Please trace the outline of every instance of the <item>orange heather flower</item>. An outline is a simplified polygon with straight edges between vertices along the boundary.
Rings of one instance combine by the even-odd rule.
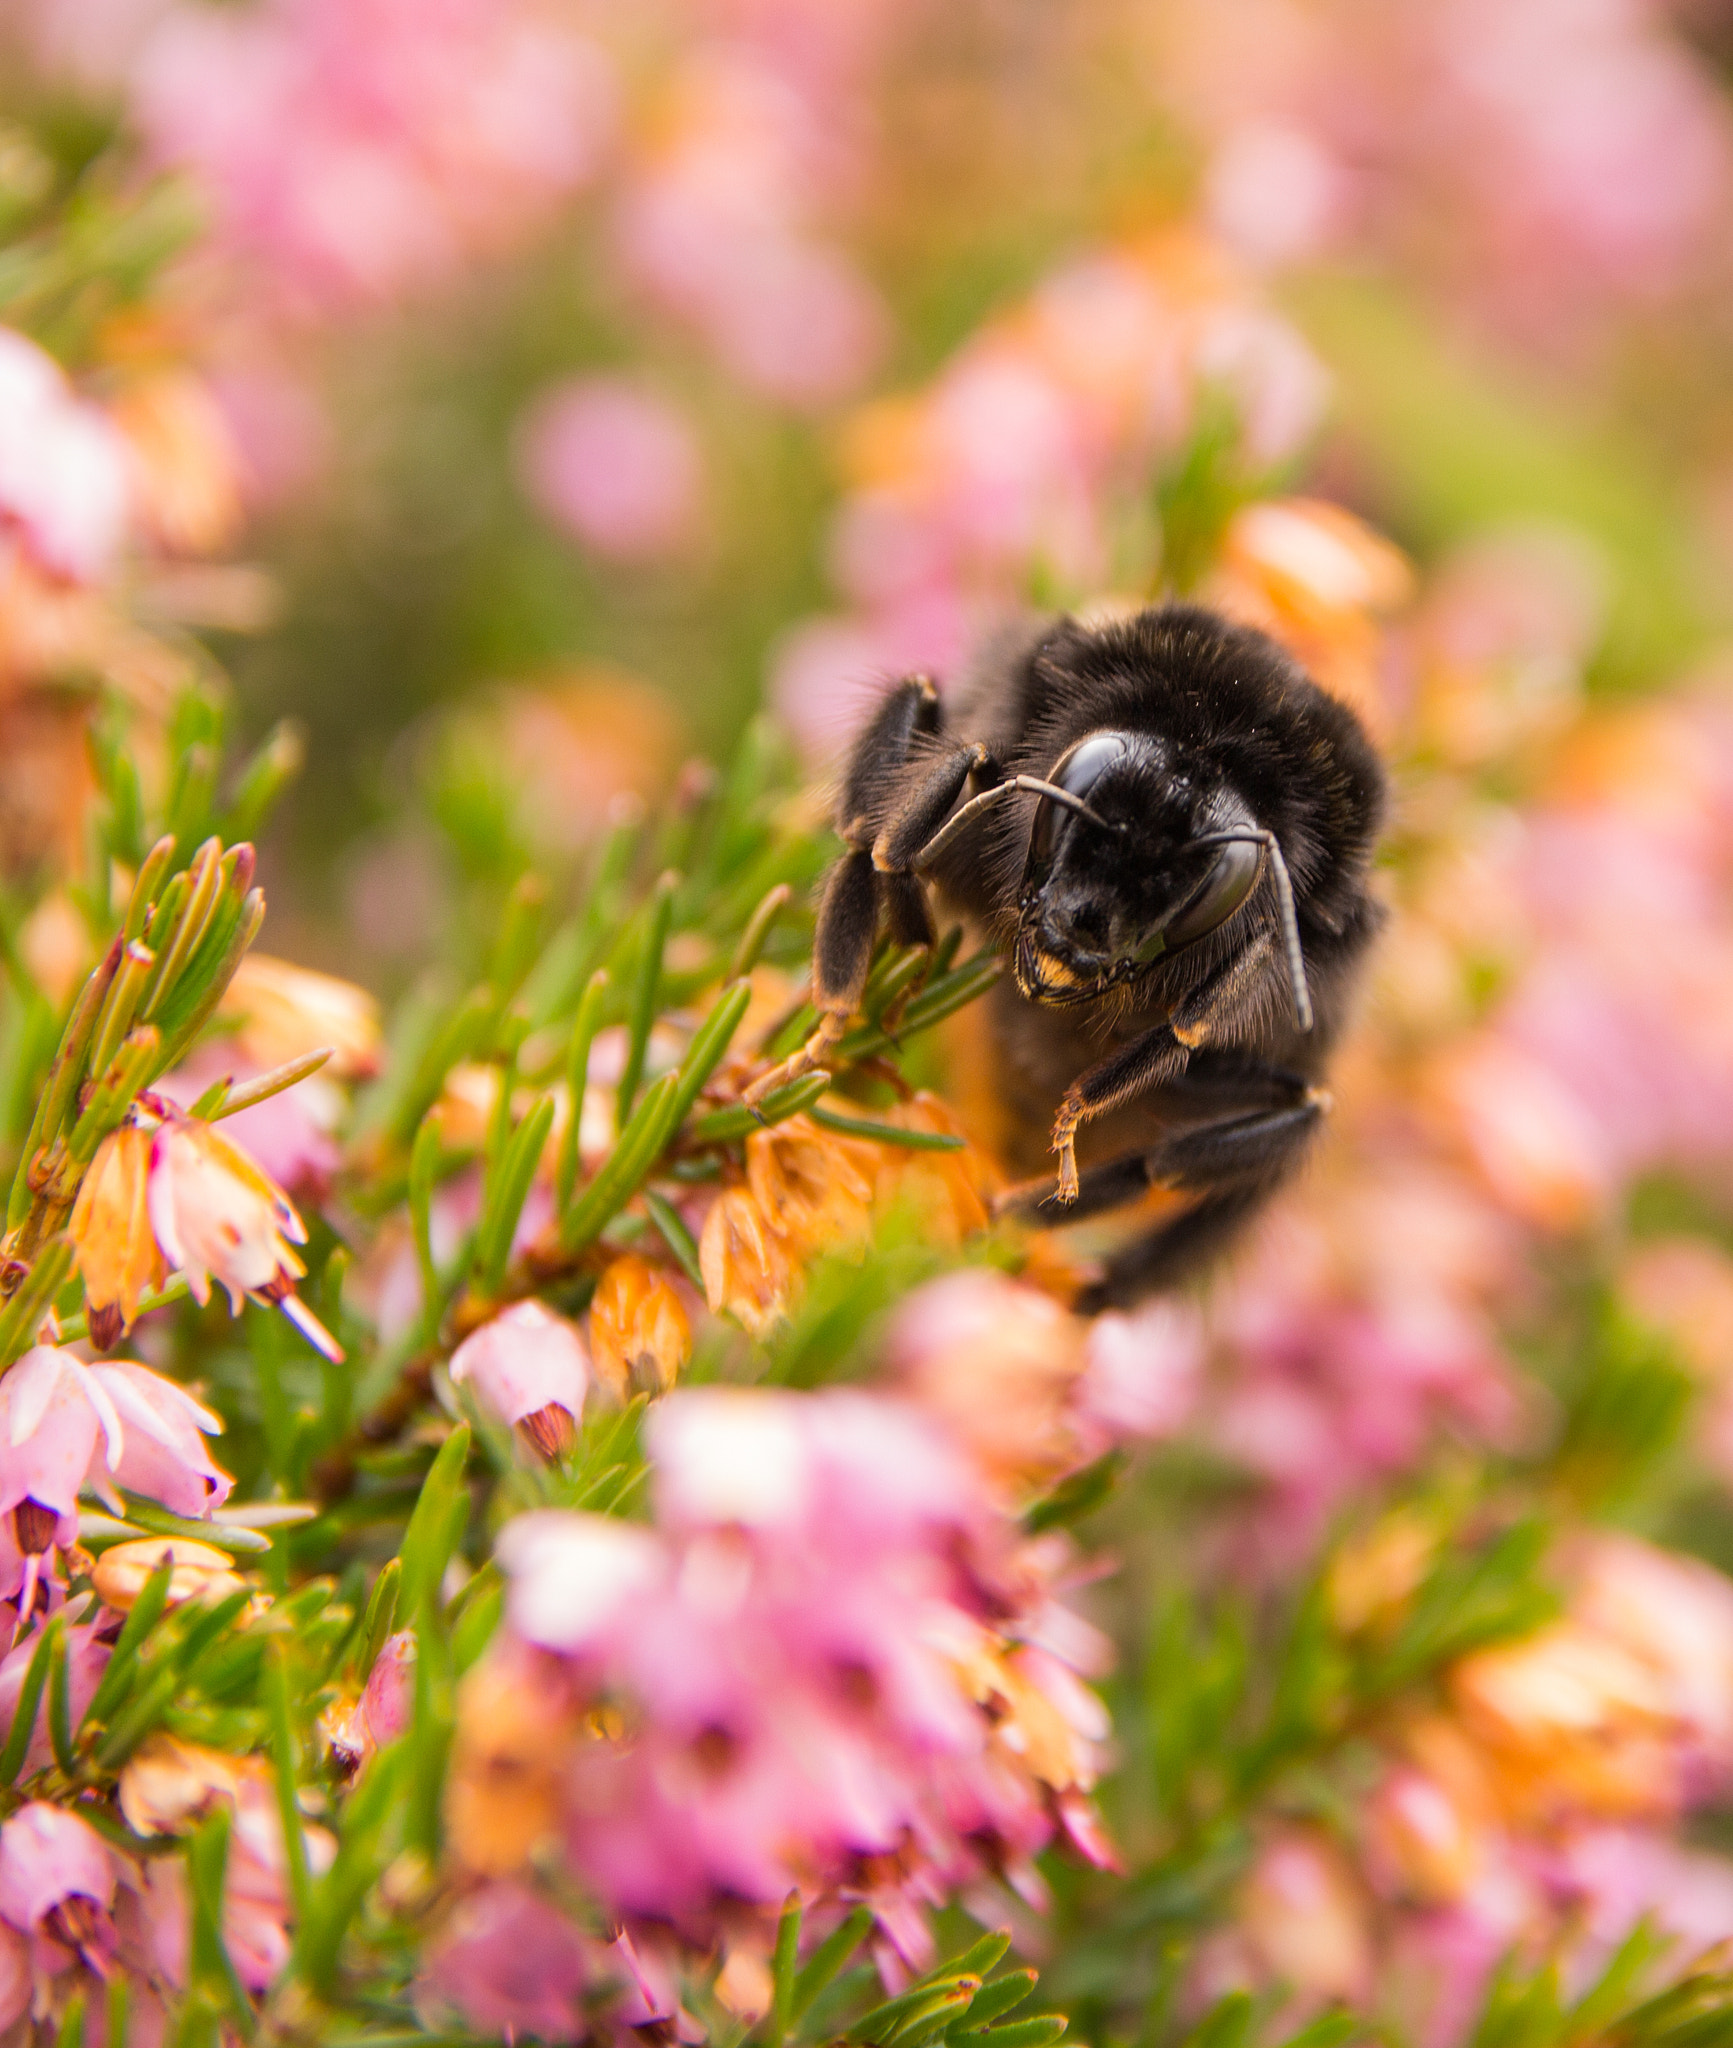
[[[248,1772],[248,1761],[159,1731],[148,1738],[125,1765],[119,1782],[119,1801],[123,1815],[136,1834],[145,1837],[176,1832],[204,1814],[222,1797],[234,1801]]]
[[[216,1548],[189,1539],[152,1536],[124,1542],[105,1551],[94,1566],[92,1576],[96,1592],[107,1605],[123,1613],[130,1609],[165,1558],[171,1565],[168,1600],[171,1607],[191,1599],[212,1604],[243,1588],[245,1583],[233,1570],[230,1556]]]
[[[690,1322],[679,1297],[667,1279],[640,1257],[628,1255],[615,1259],[602,1274],[589,1308],[589,1329],[592,1369],[621,1403],[640,1393],[657,1395],[671,1388],[691,1352]]]
[[[1495,1771],[1504,1806],[1518,1818],[1546,1821],[1563,1811],[1582,1809],[1613,1819],[1672,1812],[1678,1796],[1677,1732],[1663,1677],[1628,1646],[1566,1618],[1521,1641],[1477,1653],[1455,1668],[1449,1688],[1467,1730],[1483,1746]]]
[[[241,1020],[236,1040],[241,1051],[262,1070],[277,1067],[324,1046],[333,1050],[324,1072],[333,1079],[363,1079],[377,1072],[382,1051],[378,1007],[373,997],[352,983],[257,953],[246,954],[225,992],[218,1012],[221,1017]]]
[[[700,1243],[700,1264],[709,1305],[714,1312],[729,1311],[755,1336],[767,1332],[783,1312],[794,1277],[785,1250],[748,1188],[726,1189],[713,1204],[706,1219]]]
[[[457,1726],[445,1801],[448,1843],[461,1864],[480,1875],[503,1876],[521,1867],[539,1845],[557,1834],[566,1749],[575,1728],[570,1710],[522,1661],[503,1653],[485,1660],[465,1677],[459,1690]]]
[[[128,445],[135,515],[162,545],[174,553],[206,554],[223,547],[242,521],[238,455],[222,414],[207,388],[195,376],[179,371],[143,377],[122,392],[111,412]]]
[[[881,1202],[912,1202],[946,1249],[956,1250],[964,1240],[989,1226],[997,1177],[986,1155],[970,1141],[961,1150],[947,1152],[895,1151],[887,1146],[879,1168],[878,1196]],[[946,1103],[925,1091],[885,1113],[885,1120],[908,1130],[967,1139],[968,1134]]]
[[[148,1194],[152,1139],[149,1133],[129,1124],[111,1133],[103,1142],[82,1182],[69,1225],[86,1291],[90,1342],[100,1351],[109,1351],[127,1333],[137,1316],[142,1293],[159,1284],[165,1271],[149,1215]]]
[[[1382,730],[1389,723],[1378,687],[1379,617],[1399,609],[1412,595],[1415,577],[1405,557],[1393,545],[1343,508],[1323,501],[1301,498],[1258,502],[1243,509],[1228,523],[1219,569],[1205,594],[1230,616],[1261,628],[1290,648],[1312,676]]]
[[[822,1131],[804,1116],[796,1116],[770,1129],[755,1132],[746,1143],[747,1176],[752,1195],[770,1228],[786,1243],[795,1258],[822,1250],[860,1248],[869,1236],[873,1183],[860,1164],[865,1148]]]

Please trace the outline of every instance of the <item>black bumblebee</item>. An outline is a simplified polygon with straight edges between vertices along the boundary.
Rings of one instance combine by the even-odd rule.
[[[1297,1164],[1328,1103],[1318,1084],[1380,914],[1366,883],[1385,798],[1381,764],[1354,713],[1314,685],[1273,641],[1198,607],[1166,604],[1100,627],[1063,617],[1001,646],[944,706],[923,676],[896,685],[852,746],[836,819],[846,850],[827,882],[817,924],[813,996],[824,1021],[802,1054],[751,1091],[755,1099],[795,1068],[817,1065],[860,1001],[882,922],[901,944],[933,942],[927,885],[1011,958],[1015,977],[990,997],[1005,1100],[1031,1172],[1050,1143],[1059,1172],[1013,1194],[1014,1206],[1044,1221],[1071,1220],[1121,1206],[1155,1186],[1190,1197],[1111,1261],[1090,1305],[1128,1300],[1171,1282],[1205,1259]]]

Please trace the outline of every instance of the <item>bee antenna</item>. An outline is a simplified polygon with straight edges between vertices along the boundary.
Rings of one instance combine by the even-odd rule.
[[[1269,851],[1278,902],[1278,917],[1286,958],[1295,1022],[1302,1034],[1313,1030],[1314,1016],[1298,928],[1291,881],[1281,847],[1274,833],[1262,828],[1247,827],[1200,835],[1192,844],[1203,845],[1237,842],[1259,844]]]
[[[1022,790],[1052,799],[1104,831],[1124,832],[1125,825],[1104,818],[1080,798],[1059,786],[1029,775],[1017,774],[973,796],[957,810],[915,856],[911,865],[917,869],[925,868],[937,859],[981,812]]]

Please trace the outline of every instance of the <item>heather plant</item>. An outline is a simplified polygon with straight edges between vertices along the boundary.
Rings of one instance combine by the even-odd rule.
[[[1656,514],[1641,464],[1438,386],[1382,441],[1364,419],[1417,376],[1412,327],[1373,312],[1337,347],[1371,259],[1433,340],[1441,302],[1609,407],[1660,328],[1682,391],[1718,344],[1693,311],[1725,204],[1727,107],[1706,22],[1548,4],[1265,14],[1254,68],[1242,9],[1081,8],[1051,31],[988,8],[971,31],[920,5],[658,9],[277,0],[82,10],[13,7],[0,171],[0,1825],[0,2033],[19,2043],[674,2041],[730,2048],[1040,2048],[1066,2034],[1116,2048],[1697,2047],[1731,2025],[1733,1134],[1733,705],[1707,661],[1678,516]],[[1231,1259],[1184,1289],[1086,1315],[1113,1226],[1011,1221],[992,1005],[1003,965],[975,932],[877,947],[861,1005],[816,1070],[750,1102],[750,1086],[805,1042],[830,753],[890,672],[919,664],[949,687],[1008,616],[1059,604],[1097,615],[1181,591],[1275,636],[1377,736],[1397,791],[1378,884],[1389,918],[1318,1156]],[[1043,150],[995,156],[995,94]],[[1485,481],[1540,447],[1513,508]],[[1653,454],[1682,430],[1632,412]]]

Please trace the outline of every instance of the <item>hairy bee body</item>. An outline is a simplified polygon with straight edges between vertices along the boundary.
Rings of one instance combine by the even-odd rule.
[[[1315,685],[1273,641],[1195,606],[1164,605],[1100,626],[1061,617],[999,642],[943,703],[925,678],[898,684],[855,741],[836,814],[846,850],[825,890],[815,952],[815,995],[829,1022],[853,1011],[884,922],[904,942],[932,938],[929,888],[942,911],[966,917],[1014,968],[990,998],[997,1085],[1019,1168],[1034,1172],[1051,1146],[1059,1174],[1020,1195],[1023,1209],[1050,1222],[1101,1213],[1162,1187],[1181,1199],[1108,1265],[1096,1301],[1126,1301],[1184,1276],[1215,1251],[1298,1165],[1328,1103],[1320,1087],[1380,914],[1367,883],[1385,798],[1382,768],[1355,714]]]

